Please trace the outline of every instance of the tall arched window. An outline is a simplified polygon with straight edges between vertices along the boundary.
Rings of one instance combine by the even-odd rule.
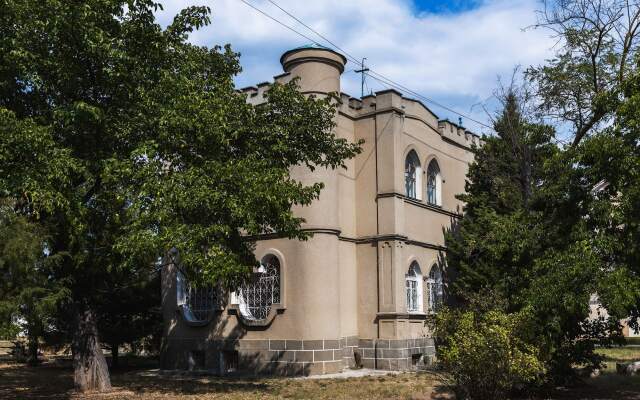
[[[254,321],[262,321],[268,318],[272,305],[280,303],[280,264],[279,259],[275,256],[270,254],[262,258],[260,267],[254,273],[252,279],[241,286],[238,292],[238,298],[239,308],[244,318]]]
[[[436,313],[443,304],[444,296],[443,281],[442,272],[440,268],[437,264],[434,264],[431,269],[428,276],[427,281],[427,286],[428,304],[429,312]]]
[[[414,261],[410,266],[405,278],[407,312],[422,312],[422,274],[418,263]]]
[[[442,204],[441,195],[441,191],[442,181],[440,169],[438,163],[434,158],[429,164],[427,170],[427,201],[429,204],[436,205],[440,206]]]
[[[177,291],[177,303],[181,310],[185,319],[189,322],[200,323],[209,321],[218,307],[219,295],[219,289],[210,285],[196,286],[192,285],[179,270],[176,277]]]
[[[415,151],[411,150],[407,156],[405,162],[405,189],[407,197],[421,200],[422,197],[420,189],[422,185],[422,170],[419,159]]]

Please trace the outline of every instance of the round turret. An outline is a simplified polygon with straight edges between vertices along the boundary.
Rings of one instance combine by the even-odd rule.
[[[344,70],[345,65],[347,61],[346,57],[338,53],[331,49],[317,45],[307,45],[290,50],[286,52],[281,56],[280,61],[285,72],[289,73],[295,77],[299,77],[300,90],[304,93],[317,94],[324,94],[332,92],[340,93],[340,76]]]

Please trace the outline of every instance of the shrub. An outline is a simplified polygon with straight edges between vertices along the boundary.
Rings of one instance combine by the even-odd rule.
[[[482,313],[466,311],[442,310],[434,319],[434,336],[436,340],[439,365],[447,372],[452,386],[458,399],[492,399],[503,398],[516,388],[535,383],[544,375],[545,369],[538,356],[538,350],[523,338],[529,330],[530,319],[526,313],[509,314],[499,311],[489,311]]]

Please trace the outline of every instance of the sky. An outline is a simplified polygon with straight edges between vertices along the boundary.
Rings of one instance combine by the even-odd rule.
[[[540,64],[552,56],[553,41],[548,32],[540,29],[525,29],[535,22],[539,0],[272,0],[358,59],[367,58],[366,64],[375,71],[416,92],[467,116],[488,123],[489,119],[484,108],[494,111],[497,103],[492,97],[500,79],[508,83],[516,65],[522,68]],[[193,33],[189,40],[195,44],[208,46],[230,44],[235,51],[240,52],[243,71],[235,80],[238,88],[271,80],[282,71],[279,61],[280,55],[287,50],[311,42],[262,15],[239,0],[159,0],[165,8],[156,14],[161,25],[167,25],[179,10],[190,5],[209,5],[212,10],[212,24]],[[323,45],[323,40],[288,16],[267,0],[244,0]],[[354,71],[359,66],[349,62],[342,77],[342,91],[356,97],[360,96],[360,75]],[[457,121],[459,116],[428,102],[424,103],[440,117]],[[477,133],[491,133],[487,129],[463,117],[463,125]],[[369,77],[365,92],[374,92],[388,87]]]

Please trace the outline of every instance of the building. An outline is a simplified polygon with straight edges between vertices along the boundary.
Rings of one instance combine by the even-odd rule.
[[[164,340],[161,363],[164,369],[204,369],[224,374],[236,370],[260,373],[311,374],[333,373],[354,365],[383,369],[411,369],[434,353],[433,341],[425,324],[428,314],[435,311],[443,298],[442,272],[438,263],[443,251],[444,232],[460,215],[463,204],[454,197],[463,191],[468,164],[472,159],[471,146],[479,143],[479,138],[458,125],[440,119],[421,102],[404,97],[396,90],[386,90],[357,99],[341,93],[342,102],[337,117],[337,135],[352,141],[364,139],[363,152],[347,163],[347,170],[293,168],[291,175],[303,183],[324,182],[325,187],[316,203],[294,211],[307,220],[303,228],[314,234],[309,241],[293,241],[269,235],[257,240],[256,257],[263,262],[253,280],[229,294],[216,289],[192,289],[173,265],[166,265],[163,272]],[[331,92],[340,93],[340,79],[346,64],[346,57],[327,48],[307,46],[285,52],[280,59],[285,73],[273,78],[280,83],[299,76],[300,91],[310,95],[323,96]],[[259,104],[271,84],[264,83],[241,90],[249,102]]]

